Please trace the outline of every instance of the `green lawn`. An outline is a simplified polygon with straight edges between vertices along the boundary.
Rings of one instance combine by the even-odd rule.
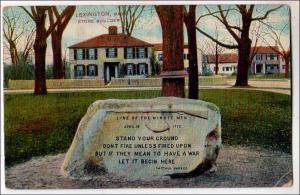
[[[251,74],[249,75],[249,79],[285,79],[285,74],[283,73],[275,73],[273,74]],[[236,79],[236,75],[232,75],[228,76],[228,78],[232,79]],[[289,78],[290,80],[290,75]]]
[[[151,98],[160,96],[160,91],[130,91],[126,92],[82,92],[49,94],[46,96],[22,95],[5,95],[4,100],[5,120],[5,149],[6,165],[9,166],[28,159],[34,156],[57,153],[66,151],[70,145],[76,130],[77,125],[91,103],[99,99],[118,98],[122,99],[143,98]],[[208,89],[199,91],[202,100],[213,102],[220,107],[222,118],[222,135],[223,143],[233,145],[233,144],[254,145],[291,152],[291,131],[292,127],[291,118],[291,96],[268,92],[248,90],[228,89]]]

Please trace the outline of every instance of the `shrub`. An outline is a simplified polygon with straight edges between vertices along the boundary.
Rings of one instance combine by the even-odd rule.
[[[8,87],[8,81],[9,79],[14,80],[34,80],[34,67],[32,64],[26,63],[22,63],[21,61],[21,63],[15,66],[9,65],[4,65],[4,87]]]

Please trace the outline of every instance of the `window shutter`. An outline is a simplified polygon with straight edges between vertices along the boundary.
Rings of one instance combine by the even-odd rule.
[[[136,48],[134,46],[132,50],[133,52],[133,59],[135,59],[135,58],[136,54],[135,56],[136,52],[135,54]]]
[[[110,49],[106,48],[106,58],[110,57],[109,56],[109,50]]]
[[[89,54],[89,49],[85,49],[86,55],[86,59],[90,60],[88,59],[90,59]]]
[[[136,75],[136,64],[133,64],[133,75]]]
[[[148,64],[145,64],[145,75],[148,75]]]
[[[86,67],[83,65],[82,64],[83,70],[83,76],[86,76],[86,68],[88,67]]]
[[[96,47],[94,50],[94,55],[95,53],[94,59],[97,60],[98,55],[97,51],[98,51]]]
[[[74,60],[77,60],[77,49],[74,49]]]
[[[85,60],[86,59],[85,56],[86,56],[85,53],[85,49],[82,49],[82,56],[83,54],[82,59]]]
[[[148,58],[148,48],[146,46],[145,51],[145,58]]]
[[[127,49],[128,48],[124,47],[124,59],[127,59]]]
[[[136,48],[136,57],[138,60],[139,56],[139,52],[140,48]]]
[[[140,75],[140,64],[137,64],[136,67],[137,71],[136,69],[137,75]]]
[[[117,57],[118,56],[117,49],[118,48],[114,48],[115,52],[115,57]]]
[[[98,65],[95,65],[95,76],[98,76]]]

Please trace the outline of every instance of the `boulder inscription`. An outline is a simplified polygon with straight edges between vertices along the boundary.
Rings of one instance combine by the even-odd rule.
[[[135,179],[159,176],[182,177],[194,176],[200,174],[210,168],[215,163],[221,144],[221,116],[218,108],[213,104],[198,100],[193,100],[171,97],[159,97],[161,98],[137,100],[103,100],[97,101],[90,106],[86,114],[82,119],[79,125],[72,144],[68,151],[62,166],[61,170],[64,175],[81,178],[82,176],[108,174],[114,174]]]

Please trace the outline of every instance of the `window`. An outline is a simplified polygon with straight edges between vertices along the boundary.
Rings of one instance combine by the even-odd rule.
[[[127,64],[127,75],[133,75],[133,64]]]
[[[272,59],[270,60],[277,60],[277,55],[275,54],[271,54],[270,58]]]
[[[277,60],[277,55],[275,54],[267,54],[267,60]]]
[[[146,57],[145,52],[145,48],[138,48],[138,53],[139,51],[138,56],[140,58],[145,58]]]
[[[91,49],[87,49],[86,54],[87,52],[87,59],[92,60],[96,60],[97,58],[97,49],[95,48],[89,48]]]
[[[256,54],[256,60],[262,60],[262,54]]]
[[[83,65],[76,65],[74,66],[75,72],[74,70],[75,76],[76,77],[81,77],[85,75],[85,66]]]
[[[79,60],[84,60],[85,58],[85,54],[84,49],[75,49],[74,51],[76,54],[76,59]]]
[[[133,59],[133,48],[125,48],[126,52],[126,56],[125,54],[126,58],[127,59]]]
[[[159,61],[163,61],[163,54],[158,54],[158,59]]]
[[[106,51],[106,57],[109,58],[113,58],[117,57],[117,48],[107,48]]]
[[[146,68],[145,64],[139,64],[139,75],[145,75],[146,73]]]
[[[98,74],[98,70],[96,69],[98,69],[97,65],[91,64],[93,65],[88,65],[88,69],[87,74],[89,76],[97,76]]]

